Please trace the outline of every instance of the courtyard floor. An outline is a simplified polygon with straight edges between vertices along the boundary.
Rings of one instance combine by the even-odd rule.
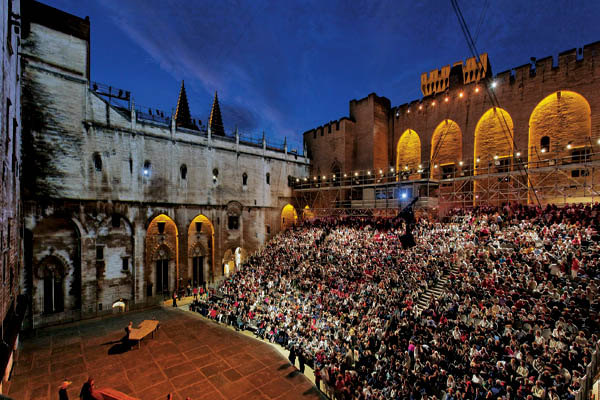
[[[97,388],[109,387],[143,400],[165,399],[170,391],[176,399],[184,400],[188,395],[192,400],[211,399],[318,399],[322,396],[310,380],[291,366],[283,354],[273,346],[182,310],[164,307],[112,316],[108,318],[85,321],[39,330],[34,337],[22,339],[18,358],[8,385],[4,385],[7,395],[16,400],[43,399],[58,399],[58,387],[65,378],[73,382],[68,391],[70,399],[78,398],[80,388],[89,375],[94,377]],[[125,333],[124,329],[131,319],[136,327],[143,319],[160,319],[160,330],[153,340],[150,336],[141,343],[141,348],[125,349],[120,342]]]

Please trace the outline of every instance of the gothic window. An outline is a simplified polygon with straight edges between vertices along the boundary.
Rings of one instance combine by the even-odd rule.
[[[93,158],[94,166],[96,171],[102,171],[102,160],[100,155],[97,151],[95,154],[94,152]]]
[[[540,146],[541,152],[549,152],[550,150],[550,140],[549,136],[543,136],[540,141]]]
[[[182,164],[180,168],[180,172],[181,178],[182,180],[186,180],[187,174],[187,166],[184,164]]]
[[[122,271],[128,271],[129,267],[129,258],[127,257],[122,257]]]
[[[228,229],[231,230],[237,230],[239,227],[239,217],[235,215],[232,215],[228,216]]]
[[[245,187],[247,185],[248,177],[247,173],[244,172],[242,176],[242,182]]]
[[[152,173],[152,166],[150,161],[146,160],[144,163],[143,172],[144,177],[150,177]]]
[[[44,303],[44,313],[49,314],[64,311],[63,279],[56,271],[51,271],[43,278],[44,285],[43,289]]]
[[[266,173],[266,181],[267,185],[270,185],[270,173]]]

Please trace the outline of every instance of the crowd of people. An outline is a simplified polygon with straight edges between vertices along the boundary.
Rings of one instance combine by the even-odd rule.
[[[220,286],[215,296],[204,295],[193,303],[194,309],[219,322],[231,324],[238,329],[253,329],[256,335],[290,348],[290,362],[298,359],[314,368],[316,384],[334,399],[574,399],[598,345],[599,319],[600,248],[598,237],[600,226],[600,205],[558,207],[506,206],[499,208],[478,208],[470,211],[454,210],[444,222],[420,219],[412,230],[417,245],[406,249],[402,244],[406,226],[402,220],[365,217],[320,219],[279,234]],[[419,307],[416,302],[443,277],[448,278],[441,295],[432,297],[427,307]]]

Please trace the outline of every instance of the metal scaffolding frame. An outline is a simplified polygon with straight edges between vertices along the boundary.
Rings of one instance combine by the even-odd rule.
[[[589,145],[582,154],[561,157],[556,154],[543,153],[542,157],[532,148],[531,154],[535,154],[536,161],[521,158],[519,153],[511,157],[492,157],[486,160],[470,160],[444,165],[433,164],[433,174],[427,163],[398,170],[394,168],[346,172],[340,175],[301,177],[293,178],[291,183],[298,208],[309,207],[311,216],[362,215],[394,215],[417,196],[420,196],[414,208],[429,210],[442,215],[454,207],[469,208],[480,205],[498,206],[507,203],[531,204],[536,202],[536,195],[541,204],[555,203],[562,204],[574,201],[594,202],[600,200],[600,152],[592,152],[593,146]]]

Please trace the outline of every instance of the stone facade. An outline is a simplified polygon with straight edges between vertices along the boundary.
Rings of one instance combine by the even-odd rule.
[[[508,172],[516,172],[509,178],[511,187],[534,188],[542,203],[556,202],[595,201],[597,191],[591,187],[600,183],[600,175],[592,161],[600,151],[600,93],[597,89],[600,83],[600,41],[559,54],[556,64],[548,57],[493,76],[487,55],[482,58],[482,64],[471,58],[465,64],[458,62],[435,73],[424,74],[421,78],[422,89],[428,96],[393,108],[387,99],[371,94],[363,99],[350,101],[350,116],[305,132],[304,139],[311,162],[311,176],[331,175],[334,165],[349,175],[355,171],[401,168],[408,171],[411,180],[426,178],[441,179],[445,176],[460,178]],[[474,179],[474,185],[463,185],[464,194],[469,197],[467,204],[475,204],[492,200],[494,190],[500,190],[503,183]],[[529,178],[517,173],[520,161],[528,168]],[[550,144],[543,152],[541,141],[545,136]],[[582,169],[574,171],[572,165],[586,161]],[[414,132],[419,136],[408,140],[405,132]],[[489,89],[498,101],[494,103],[487,94]],[[415,152],[415,144],[421,145]]]
[[[26,156],[39,161],[31,165],[31,180],[26,183],[29,195],[25,204],[25,272],[22,283],[31,300],[29,325],[35,327],[112,312],[112,305],[121,298],[130,309],[159,301],[192,280],[211,285],[233,271],[232,254],[250,255],[281,229],[281,211],[292,199],[289,176],[305,176],[308,171],[308,160],[301,156],[260,143],[245,142],[237,135],[216,135],[199,128],[191,121],[178,125],[175,118],[153,119],[140,115],[128,93],[118,97],[128,100],[126,107],[107,99],[89,79],[89,20],[79,18],[32,1],[23,47],[23,87],[31,94],[32,114],[38,117],[30,133],[36,145]]]

